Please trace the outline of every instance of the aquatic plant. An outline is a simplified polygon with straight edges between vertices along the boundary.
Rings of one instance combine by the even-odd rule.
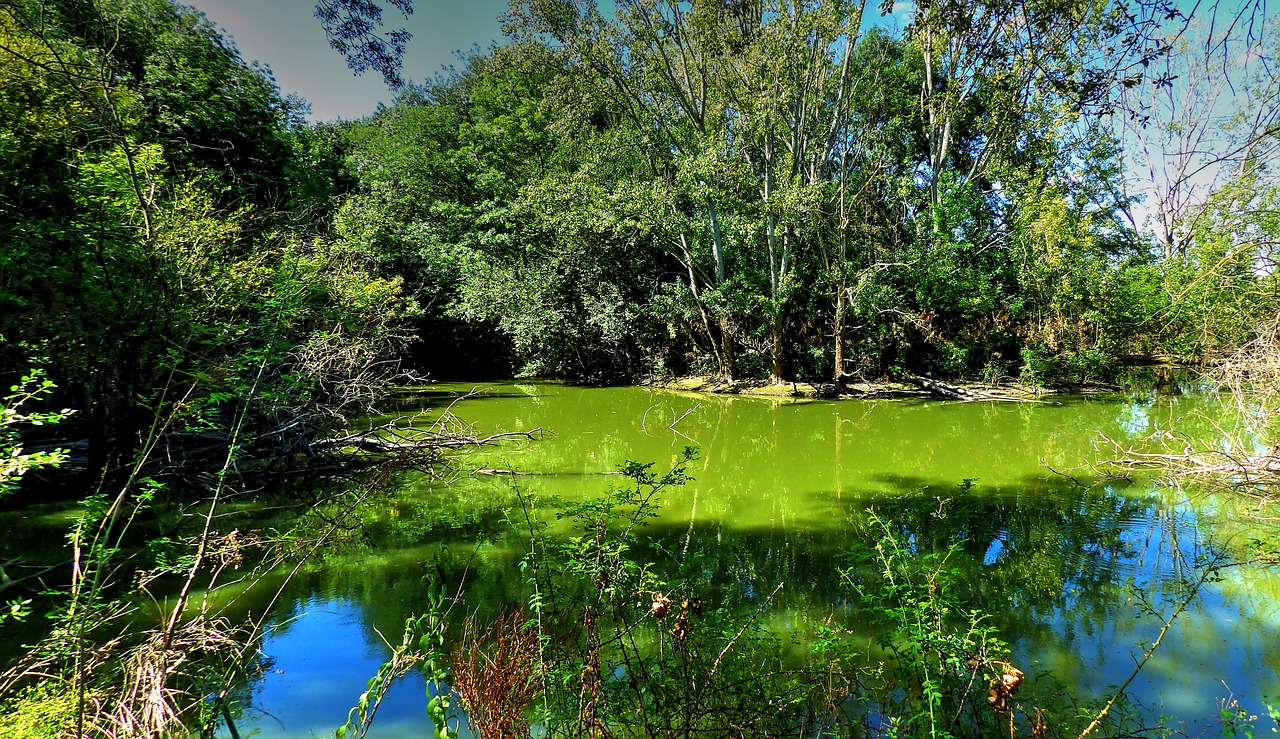
[[[472,729],[483,738],[528,737],[531,724],[548,737],[683,736],[963,737],[1072,736],[1093,719],[1088,731],[1116,737],[1150,728],[1131,713],[1121,689],[1104,710],[1078,705],[1051,675],[1025,673],[1014,661],[990,614],[974,606],[966,595],[964,573],[954,562],[959,543],[933,549],[895,525],[883,512],[869,511],[844,564],[833,563],[854,611],[816,623],[774,621],[784,583],[756,593],[707,579],[707,558],[717,554],[696,548],[676,552],[646,533],[669,491],[687,482],[691,448],[665,473],[648,464],[627,463],[620,472],[628,481],[595,498],[559,507],[560,527],[534,517],[535,501],[519,496],[528,611],[509,611],[485,621],[475,612],[465,620],[461,635],[439,636],[453,644],[447,674],[434,673],[460,697]],[[946,516],[943,502],[934,515]]]

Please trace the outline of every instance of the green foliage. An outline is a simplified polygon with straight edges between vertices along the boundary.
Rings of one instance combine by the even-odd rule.
[[[74,731],[76,714],[76,697],[69,685],[50,682],[39,686],[30,688],[15,696],[7,696],[3,703],[4,721],[0,723],[0,739],[58,739]]]
[[[130,533],[135,521],[185,508],[176,478],[218,494],[253,470],[289,471],[327,432],[373,407],[415,325],[446,371],[458,338],[499,335],[523,373],[594,382],[628,381],[654,371],[781,379],[893,373],[1010,376],[1041,384],[1109,378],[1120,355],[1142,351],[1208,356],[1245,343],[1280,306],[1273,247],[1280,235],[1280,194],[1265,163],[1239,168],[1176,225],[1189,248],[1159,257],[1129,225],[1119,143],[1084,111],[1120,73],[1090,66],[1124,41],[1115,6],[1047,2],[1024,8],[992,2],[921,5],[902,34],[868,29],[857,3],[631,3],[606,17],[590,3],[516,1],[506,18],[514,43],[464,57],[461,72],[404,91],[396,104],[355,125],[307,127],[302,102],[281,96],[267,69],[246,63],[203,15],[171,0],[17,0],[0,4],[0,334],[0,375],[21,378],[6,397],[0,436],[0,497],[28,470],[63,463],[65,452],[24,452],[19,432],[56,422],[65,439],[87,439],[89,493],[70,540],[87,557],[74,614],[64,614],[53,658],[68,664],[84,654],[84,626],[108,611],[122,557],[159,577],[194,573],[202,564],[173,531]],[[820,732],[842,724],[835,707],[854,703],[901,735],[982,733],[992,720],[972,694],[1009,665],[986,620],[953,595],[947,554],[927,552],[884,522],[875,555],[844,575],[886,626],[881,672],[851,660],[839,627],[825,626],[818,651],[832,668],[818,681],[793,664],[761,617],[771,600],[707,588],[694,562],[655,550],[643,534],[663,492],[686,481],[687,453],[669,474],[629,465],[625,488],[562,512],[574,534],[554,541],[532,522],[526,571],[548,666],[543,719],[590,733],[604,725],[652,735],[721,730],[731,716],[749,731],[782,733],[810,721]],[[404,642],[350,715],[346,732],[363,731],[398,669],[425,660],[435,686],[429,710],[440,737],[448,732],[442,618],[407,623]],[[393,79],[395,42],[366,61]],[[328,3],[320,18],[331,32],[347,3]],[[26,373],[30,346],[49,358],[41,372]],[[81,409],[77,414],[31,411],[29,402]],[[21,618],[26,604],[14,600],[4,618]]]
[[[427,713],[434,727],[432,739],[446,739],[457,734],[456,729],[450,726],[450,695],[447,688],[445,619],[447,615],[442,585],[433,580],[428,590],[428,608],[422,615],[406,620],[401,644],[393,648],[391,656],[379,668],[376,674],[369,679],[366,691],[360,695],[355,706],[349,711],[346,723],[335,731],[336,739],[362,739],[372,727],[378,707],[392,683],[412,669],[422,669],[427,677]]]
[[[497,334],[524,373],[599,382],[706,369],[782,378],[910,372],[1051,382],[1107,378],[1120,355],[1161,350],[1183,355],[1216,351],[1248,337],[1257,315],[1273,308],[1275,288],[1262,267],[1275,223],[1265,168],[1245,169],[1190,215],[1191,252],[1160,264],[1122,216],[1128,207],[1116,138],[1076,105],[1098,97],[1107,73],[1079,66],[1116,34],[1106,10],[1073,8],[1069,24],[1041,7],[1028,22],[1002,25],[995,47],[921,12],[901,35],[863,28],[856,5],[827,1],[756,17],[735,6],[600,15],[550,2],[517,3],[508,19],[513,44],[465,56],[460,71],[404,91],[395,105],[351,127],[306,127],[297,102],[281,98],[266,71],[245,65],[202,16],[164,0],[115,5],[24,0],[5,11],[0,116],[13,135],[3,144],[5,212],[23,214],[2,264],[11,276],[0,290],[1,330],[57,349],[52,375],[88,424],[147,415],[137,402],[171,375],[209,377],[220,363],[134,361],[179,351],[237,354],[251,338],[222,328],[246,318],[257,327],[259,349],[299,342],[326,347],[351,316],[388,346],[394,331],[370,318],[379,305],[426,337],[420,362],[441,375],[461,365],[442,357],[493,351]],[[315,310],[278,311],[272,328],[238,302],[319,244],[356,284],[313,278],[312,297],[327,289],[343,311],[308,339],[297,336]],[[75,81],[39,60],[56,57],[111,71],[110,78]],[[935,31],[974,53],[953,58],[930,40]],[[1002,5],[955,11],[1005,13]],[[1057,42],[1029,41],[1030,28]]]
[[[861,28],[856,6],[828,1],[755,17],[734,6],[654,11],[645,3],[611,18],[556,3],[518,2],[508,19],[512,45],[465,57],[462,71],[405,93],[394,106],[351,129],[348,164],[359,185],[343,206],[338,228],[354,250],[376,255],[377,275],[403,275],[428,325],[494,328],[505,336],[525,373],[608,383],[654,372],[706,371],[775,378],[910,372],[958,376],[1021,376],[1042,383],[1108,378],[1120,355],[1173,346],[1185,330],[1167,318],[1171,286],[1125,218],[1129,206],[1115,135],[1079,110],[1080,101],[1098,101],[1106,71],[1080,68],[1094,46],[1116,40],[1106,10],[1076,8],[1065,26],[1046,7],[1036,10],[1033,27],[1059,41],[1049,50],[1019,22],[1000,27],[1001,44],[986,47],[962,29],[935,28],[974,53],[953,58],[926,39],[937,18],[922,13],[903,36]],[[1198,305],[1182,301],[1178,310],[1199,321],[1210,303],[1248,324],[1224,291]],[[936,78],[944,68],[960,80],[954,88]],[[955,11],[1005,13],[1004,5]],[[926,59],[936,64],[925,96]]]
[[[66,428],[89,439],[89,468],[94,475],[126,466],[148,433],[159,426],[197,434],[229,428],[237,414],[250,413],[249,435],[270,446],[296,446],[298,438],[319,433],[353,409],[368,409],[372,390],[396,374],[385,361],[403,341],[399,327],[418,310],[401,296],[403,278],[345,240],[326,237],[328,198],[340,186],[334,133],[302,127],[295,103],[282,99],[266,71],[247,65],[201,14],[165,0],[123,4],[32,1],[7,4],[0,15],[5,50],[0,56],[0,116],[6,125],[0,218],[12,237],[0,260],[6,279],[0,290],[0,332],[16,342],[0,347],[0,371],[18,372],[20,345],[34,346],[51,358],[45,369],[56,383],[54,402],[82,409]],[[286,418],[301,421],[291,439],[270,436]],[[77,77],[66,64],[96,71]],[[319,415],[300,411],[324,403]]]
[[[520,568],[528,584],[529,625],[542,635],[535,678],[542,686],[532,715],[551,736],[585,736],[603,732],[639,736],[767,734],[829,736],[987,736],[1007,732],[1010,720],[1029,728],[1043,724],[1043,714],[1030,706],[1059,707],[1062,699],[1026,688],[989,616],[966,603],[960,569],[950,564],[960,545],[934,552],[898,527],[872,513],[866,526],[876,546],[851,552],[851,563],[837,572],[864,622],[874,623],[879,643],[868,652],[864,638],[835,616],[815,625],[789,618],[784,634],[770,616],[782,584],[767,593],[751,593],[707,579],[715,551],[671,551],[645,534],[667,491],[686,482],[693,451],[687,449],[668,472],[658,474],[652,464],[628,463],[621,471],[630,481],[600,497],[561,507],[558,526],[535,521],[531,501],[520,499],[527,518],[517,524],[529,534]]]
[[[1254,739],[1255,734],[1259,729],[1256,723],[1259,716],[1251,713],[1232,698],[1221,702],[1219,713],[1221,724],[1220,732],[1223,737],[1244,737],[1244,739]],[[1264,701],[1264,706],[1266,713],[1272,724],[1268,733],[1273,734],[1280,733],[1280,708],[1276,708],[1268,701]]]
[[[266,70],[248,65],[200,12],[167,0],[116,3],[94,0],[22,0],[0,4],[0,224],[7,238],[0,259],[0,376],[22,378],[6,398],[0,437],[0,494],[9,494],[22,472],[62,462],[65,452],[25,453],[22,443],[36,439],[51,448],[82,440],[88,458],[68,484],[30,490],[41,495],[84,495],[67,535],[65,556],[77,562],[68,583],[50,575],[39,606],[51,614],[48,635],[2,678],[7,689],[38,675],[50,685],[72,684],[73,718],[138,734],[164,735],[227,710],[228,676],[252,669],[253,646],[239,627],[216,620],[194,593],[215,590],[221,573],[239,566],[261,541],[257,533],[221,529],[224,501],[247,490],[246,478],[267,469],[287,472],[315,456],[311,445],[355,413],[365,413],[398,374],[394,359],[404,342],[403,323],[417,311],[397,274],[379,274],[374,257],[330,233],[330,197],[346,186],[339,171],[343,141],[330,129],[307,129],[297,101],[282,98]],[[120,627],[126,616],[143,612],[154,618],[154,628]],[[22,618],[31,600],[8,601],[3,618]],[[41,373],[25,373],[31,352],[43,357]],[[32,411],[35,402],[46,408],[75,407],[76,415]],[[126,635],[102,644],[98,636],[112,630]]]
[[[949,559],[961,549],[958,543],[941,552],[915,550],[916,546],[892,530],[890,523],[872,511],[868,525],[882,532],[873,552],[862,553],[879,570],[878,577],[865,578],[856,566],[841,572],[845,582],[880,622],[879,644],[888,657],[886,669],[877,675],[885,698],[884,715],[890,735],[943,737],[985,735],[987,731],[999,731],[1000,715],[1014,709],[1008,703],[1022,682],[1023,674],[1009,663],[1009,649],[989,622],[990,616],[966,607],[957,593],[962,581],[962,572],[949,564]],[[1008,686],[997,712],[988,703],[990,685]]]
[[[41,412],[23,411],[22,406],[50,394],[56,387],[53,382],[45,377],[43,370],[35,369],[24,375],[16,385],[11,386],[0,411],[0,498],[12,493],[21,477],[32,470],[47,467],[56,467],[66,461],[68,453],[65,449],[59,448],[49,451],[24,452],[19,431],[23,426],[38,427],[61,422],[74,412],[68,408],[58,412]],[[16,614],[19,610],[15,609],[10,615]]]
[[[707,733],[720,735],[734,725],[738,731],[780,731],[788,724],[790,710],[805,702],[802,685],[776,663],[782,643],[758,621],[757,604],[715,600],[699,585],[694,562],[667,577],[661,564],[643,559],[643,531],[656,514],[663,492],[688,480],[686,466],[695,456],[688,449],[670,471],[658,475],[651,464],[628,463],[621,472],[632,481],[600,498],[569,506],[560,514],[573,526],[564,538],[536,530],[524,567],[533,587],[532,607],[544,634],[544,695],[537,705],[538,719],[556,736],[579,736],[608,730],[643,736]]]
[[[1258,328],[1280,308],[1280,303],[1271,245],[1280,235],[1280,223],[1274,215],[1280,198],[1280,186],[1267,181],[1258,170],[1247,170],[1220,187],[1191,217],[1192,246],[1186,254],[1171,260],[1166,270],[1166,289],[1172,296],[1164,317],[1170,326],[1171,342],[1181,355],[1224,355],[1253,338]]]

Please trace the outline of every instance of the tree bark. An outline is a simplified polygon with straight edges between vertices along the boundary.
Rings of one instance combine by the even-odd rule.
[[[725,259],[723,238],[715,205],[713,200],[708,199],[707,203],[712,235],[713,256],[715,264],[715,283],[717,287],[722,286],[725,280]],[[735,379],[735,364],[729,316],[721,316],[720,320],[721,338],[721,348],[720,367],[721,373],[725,379],[731,382]]]
[[[843,378],[843,369],[845,361],[845,350],[843,333],[844,329],[845,297],[846,287],[843,278],[837,280],[836,293],[836,300],[833,331],[834,353],[834,368],[833,373],[835,383],[840,384]]]
[[[726,380],[732,382],[735,378],[736,371],[732,340],[730,324],[730,319],[726,316],[721,316],[720,321],[721,343],[721,360],[722,358],[721,370],[723,375]]]
[[[688,271],[690,289],[703,324],[707,337],[708,344],[719,368],[723,373],[725,365],[722,353],[713,330],[710,316],[698,285],[698,279],[694,270],[694,260],[687,234],[681,233],[679,241],[684,258],[684,263]],[[718,269],[721,274],[723,273],[722,260]],[[716,254],[719,258],[719,247],[715,247]]]
[[[773,319],[771,328],[772,338],[772,350],[771,383],[778,384],[784,382],[783,375],[784,326],[782,316],[778,315]]]

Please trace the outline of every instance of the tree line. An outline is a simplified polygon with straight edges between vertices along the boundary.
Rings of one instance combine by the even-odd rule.
[[[401,279],[376,275],[367,260],[328,236],[327,225],[345,183],[337,129],[305,124],[305,102],[281,95],[267,68],[247,64],[201,13],[167,0],[118,3],[16,1],[0,3],[0,233],[0,373],[15,380],[35,365],[57,386],[48,401],[77,412],[56,430],[64,438],[81,439],[93,475],[122,475],[158,430],[171,439],[224,435],[237,423],[252,432],[242,443],[274,451],[289,450],[347,413],[368,408],[369,388],[384,375],[399,332]]]
[[[1274,195],[1275,81],[1267,62],[1275,46],[1267,18],[1244,7],[1231,28],[1197,46],[1188,39],[1208,22],[1169,5],[1001,2],[920,4],[904,20],[857,2],[618,3],[610,15],[593,3],[534,0],[513,3],[505,20],[511,43],[465,57],[461,70],[403,91],[395,105],[347,128],[347,164],[356,184],[334,217],[336,238],[371,248],[416,298],[433,326],[498,330],[518,371],[597,382],[625,381],[656,373],[837,381],[909,372],[948,377],[1019,377],[1037,382],[1107,378],[1123,355],[1160,352],[1201,358],[1230,346],[1275,307],[1266,204]],[[1236,84],[1239,93],[1195,113],[1204,139],[1189,141],[1186,105],[1161,106],[1165,97],[1191,102]],[[1180,155],[1192,165],[1145,175],[1143,165]],[[1199,64],[1200,78],[1177,74],[1177,66]],[[1184,198],[1166,208],[1170,189]]]
[[[629,0],[607,13],[591,1],[518,0],[503,17],[508,43],[464,55],[458,68],[423,83],[403,83],[397,55],[408,39],[399,31],[379,36],[379,17],[358,3],[324,2],[316,13],[337,48],[400,87],[395,103],[357,122],[307,124],[305,102],[281,95],[267,68],[248,63],[201,13],[171,1],[7,0],[0,7],[0,115],[3,119],[0,276],[0,371],[16,379],[40,365],[57,387],[51,404],[79,411],[60,428],[85,436],[93,470],[125,465],[160,418],[167,429],[199,436],[251,419],[252,445],[287,455],[394,381],[396,359],[437,376],[520,373],[590,382],[627,382],[656,374],[837,381],[903,374],[1048,382],[1108,378],[1124,355],[1159,352],[1201,358],[1231,349],[1278,306],[1273,268],[1277,98],[1274,22],[1259,4],[1191,16],[1163,2],[927,2],[903,11],[842,0],[681,3]]]

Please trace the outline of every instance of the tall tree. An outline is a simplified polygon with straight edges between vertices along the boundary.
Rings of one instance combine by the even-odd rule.
[[[736,373],[731,304],[730,244],[723,213],[726,195],[716,179],[734,150],[729,131],[732,116],[724,96],[728,57],[753,27],[741,13],[700,3],[689,7],[665,0],[629,0],[617,3],[613,22],[604,18],[595,3],[566,0],[529,0],[512,4],[509,28],[518,38],[548,36],[561,46],[571,68],[614,110],[627,117],[643,136],[637,143],[645,148],[653,180],[664,184],[667,192],[660,198],[674,208],[666,240],[672,255],[682,263],[688,274],[688,289],[703,316],[717,315],[719,336],[715,344],[721,374],[731,379]],[[699,252],[709,253],[709,264],[698,257]]]

